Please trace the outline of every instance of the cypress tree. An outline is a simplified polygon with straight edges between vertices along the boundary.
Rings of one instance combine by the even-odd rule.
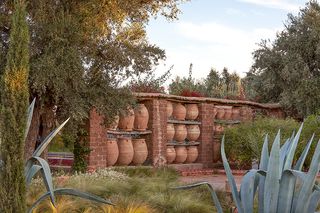
[[[3,166],[1,172],[0,187],[0,212],[17,212],[19,213],[26,212],[26,205],[25,198],[26,190],[24,174],[24,139],[26,120],[26,115],[29,98],[28,84],[29,66],[29,34],[26,16],[26,6],[24,0],[14,0],[14,10],[12,16],[12,27],[11,27],[9,48],[7,56],[7,63],[3,74],[1,77],[1,120],[1,157],[3,162]]]

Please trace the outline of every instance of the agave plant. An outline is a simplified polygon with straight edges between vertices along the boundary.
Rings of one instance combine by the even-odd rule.
[[[30,207],[29,212],[30,212],[42,201],[48,197],[50,197],[52,205],[55,206],[55,195],[71,195],[98,202],[112,205],[111,201],[103,199],[95,195],[89,193],[78,191],[74,189],[64,188],[54,188],[53,184],[53,180],[50,168],[48,162],[42,158],[40,156],[52,140],[57,134],[65,125],[69,119],[68,119],[49,134],[42,142],[34,152],[30,158],[26,163],[25,170],[25,177],[27,186],[29,186],[31,182],[33,177],[40,171],[44,182],[47,192],[42,195],[34,204]],[[33,111],[35,103],[35,99],[31,104],[28,109],[28,116],[26,129],[25,140],[31,124]]]
[[[276,136],[272,145],[271,151],[269,156],[268,143],[269,143],[268,134],[265,137],[258,171],[254,169],[248,171],[244,176],[241,183],[240,191],[238,191],[235,180],[226,157],[224,145],[224,137],[222,138],[221,151],[222,159],[224,167],[230,186],[233,199],[239,213],[250,213],[254,212],[254,199],[257,194],[258,200],[258,213],[267,213],[271,212],[278,213],[311,213],[315,212],[320,200],[320,185],[316,185],[316,177],[320,168],[320,145],[319,141],[314,152],[308,172],[303,172],[302,168],[314,138],[313,134],[301,155],[294,165],[294,156],[302,129],[303,123],[298,130],[297,134],[293,133],[291,138],[287,139],[284,144],[280,147],[280,129]],[[206,184],[210,189],[213,201],[219,213],[223,213],[222,208],[216,194],[208,182],[203,182],[185,186],[175,187],[175,189],[188,189]]]

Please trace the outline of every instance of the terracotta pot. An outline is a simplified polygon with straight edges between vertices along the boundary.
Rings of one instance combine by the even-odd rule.
[[[107,144],[107,166],[112,166],[117,162],[119,154],[118,144],[117,143],[117,139],[115,138],[108,138],[106,142]]]
[[[217,108],[215,106],[213,109],[213,118],[215,118],[217,114]]]
[[[200,134],[200,130],[199,125],[188,125],[187,128],[187,139],[190,141],[195,141],[199,138]]]
[[[235,120],[239,120],[240,118],[240,109],[237,107],[233,107],[232,114],[232,119]]]
[[[173,117],[178,120],[185,120],[186,116],[186,108],[180,103],[176,103],[175,105],[174,103],[173,113]]]
[[[135,118],[134,114],[134,110],[131,108],[129,109],[128,110],[128,111],[124,113],[120,113],[120,118],[119,122],[118,127],[120,130],[128,131],[132,131],[133,130],[134,122],[134,118]]]
[[[120,117],[117,115],[116,115],[113,120],[112,123],[111,123],[107,126],[107,130],[116,130],[117,129]]]
[[[135,117],[134,120],[134,129],[139,131],[143,131],[147,129],[148,125],[149,118],[149,114],[147,109],[144,104],[139,104],[135,107],[134,112]]]
[[[232,116],[232,107],[230,106],[226,106],[225,108],[225,112],[224,119],[227,120],[231,120]]]
[[[176,154],[175,163],[176,163],[180,164],[185,162],[187,158],[187,150],[185,146],[176,146],[175,149]]]
[[[196,146],[190,146],[188,147],[187,148],[187,156],[186,163],[193,163],[197,160],[198,156],[198,147]]]
[[[199,110],[197,104],[187,104],[186,107],[186,119],[189,120],[194,120],[198,117],[199,113]]]
[[[134,154],[132,162],[135,165],[142,165],[146,160],[148,155],[148,151],[147,146],[145,140],[146,139],[134,139],[132,140],[133,146]]]
[[[223,120],[224,119],[225,109],[221,106],[217,106],[215,107],[217,111],[216,118],[216,119]]]
[[[183,142],[186,139],[187,135],[187,129],[185,125],[181,124],[177,124],[176,126],[175,124],[175,129],[174,140],[179,142]]]
[[[172,102],[168,101],[167,102],[166,108],[167,116],[169,119],[172,115],[173,111],[173,107]]]
[[[132,162],[134,154],[134,152],[131,138],[119,138],[118,141],[119,155],[118,159],[117,164],[123,166],[128,165]]]
[[[175,129],[173,124],[169,123],[167,125],[167,135],[166,133],[167,137],[167,141],[172,141],[174,137],[175,133]]]
[[[167,163],[170,164],[173,162],[174,162],[175,158],[176,158],[176,154],[174,146],[167,146],[166,153],[166,155]]]

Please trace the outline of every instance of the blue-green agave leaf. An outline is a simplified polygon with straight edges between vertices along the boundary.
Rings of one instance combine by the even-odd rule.
[[[284,170],[286,171],[283,171],[280,183],[280,187],[278,199],[278,205],[277,212],[286,213],[290,213],[292,205],[296,179],[295,175],[289,170]]]
[[[285,161],[288,151],[289,146],[290,147],[292,141],[289,137],[289,139],[287,139],[283,146],[280,149],[280,167],[282,171]]]
[[[33,114],[35,103],[35,99],[33,99],[32,103],[29,105],[27,115],[27,121],[25,131],[24,138],[24,142],[26,139],[31,125]]]
[[[263,147],[262,149],[260,162],[259,167],[260,170],[267,170],[269,158],[268,141],[268,134],[266,134],[264,141]],[[265,180],[265,176],[261,176],[259,179],[258,199],[259,205],[259,213],[263,213],[264,211],[264,203],[263,205],[264,199],[264,190]]]
[[[77,190],[66,188],[59,188],[54,190],[54,194],[57,195],[70,195],[75,196],[89,200],[96,202],[102,203],[104,204],[113,205],[113,203],[109,200],[104,199],[95,195],[89,193],[83,192]],[[50,193],[48,191],[47,193],[43,194],[38,200],[33,203],[29,210],[29,213],[32,213],[32,210],[41,202],[49,196],[50,196]]]
[[[203,185],[207,186],[211,194],[212,199],[216,208],[217,208],[218,213],[223,213],[223,211],[221,205],[217,196],[214,190],[211,185],[207,182],[198,182],[200,183],[195,183],[188,185],[181,186],[175,187],[173,187],[173,189],[182,190],[191,189],[196,187],[203,186]]]
[[[239,213],[243,213],[244,212],[243,209],[239,195],[237,188],[236,183],[233,176],[228,162],[226,157],[225,150],[224,146],[225,136],[222,137],[221,148],[221,154],[224,168],[229,182],[233,198],[234,201],[237,207],[237,209]]]
[[[320,161],[320,142],[319,140],[311,162],[309,171],[308,172],[304,182],[303,183],[299,193],[296,205],[295,213],[302,213],[307,211],[306,205],[311,195],[317,175],[319,171]]]
[[[294,156],[296,149],[300,136],[303,126],[303,123],[302,123],[298,131],[290,145],[290,147],[289,147],[285,162],[283,170],[287,170],[291,169],[293,160],[294,158]]]
[[[313,134],[306,147],[305,147],[303,152],[297,162],[294,168],[296,170],[297,170],[301,171],[306,158],[312,144],[315,134]]]
[[[244,176],[241,183],[240,192],[241,200],[244,212],[249,213],[253,213],[254,196],[256,189],[256,187],[258,184],[259,175],[257,175],[257,170],[251,169],[253,170],[248,171]]]
[[[28,171],[25,178],[26,180],[27,186],[30,185],[30,184],[32,180],[32,179],[37,172],[41,170],[39,169],[42,169],[42,167],[38,165],[34,164]]]
[[[46,148],[51,141],[65,125],[69,120],[71,118],[69,118],[64,122],[57,128],[48,135],[35,151],[33,154],[33,156],[35,156],[39,157]]]
[[[278,195],[280,186],[280,174],[281,176],[280,169],[280,130],[279,130],[277,135],[272,146],[272,147],[268,164],[267,175],[266,174],[264,193],[264,212],[273,213],[271,212],[276,212],[277,208],[278,199]]]
[[[320,195],[320,191],[318,190],[314,190],[316,191],[313,191],[310,198],[308,202],[308,208],[307,213],[312,213],[316,212],[318,205],[319,207]]]

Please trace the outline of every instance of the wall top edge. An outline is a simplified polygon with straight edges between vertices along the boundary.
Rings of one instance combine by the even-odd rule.
[[[172,101],[180,102],[199,103],[210,103],[215,104],[238,105],[245,105],[269,109],[281,109],[281,105],[278,103],[259,103],[251,101],[239,100],[220,99],[218,98],[197,97],[188,97],[172,95],[165,94],[159,93],[133,93],[133,94],[136,98],[140,100],[153,99],[166,99]]]

